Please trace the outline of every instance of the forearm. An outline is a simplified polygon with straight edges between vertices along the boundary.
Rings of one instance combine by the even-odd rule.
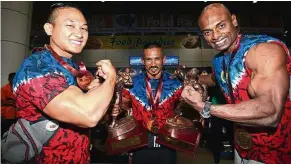
[[[91,90],[85,94],[80,89],[75,86],[71,86],[57,96],[52,100],[49,103],[44,110],[46,114],[55,119],[60,121],[69,123],[74,124],[81,127],[94,127],[101,119],[106,112],[110,101],[113,95],[114,90],[115,80],[114,79],[110,80],[105,81],[102,85]]]
[[[281,115],[277,113],[276,112],[275,105],[269,100],[268,102],[268,99],[264,99],[264,97],[253,99],[252,99],[248,101],[242,102],[238,104],[216,105],[212,105],[211,108],[211,115],[226,119],[234,122],[242,124],[246,126],[271,126],[273,127],[277,125],[279,119],[277,118]]]
[[[114,92],[115,80],[113,79],[108,79],[99,87],[92,89],[85,94],[84,97],[85,102],[81,102],[87,107],[83,108],[87,111],[88,116],[92,121],[97,123],[98,121],[102,119],[102,118],[106,112],[113,96]]]

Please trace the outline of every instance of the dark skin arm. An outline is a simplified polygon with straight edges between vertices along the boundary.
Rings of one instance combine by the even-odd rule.
[[[281,46],[273,43],[261,43],[250,50],[247,55],[246,60],[246,66],[253,71],[251,81],[247,89],[251,99],[237,104],[217,105],[211,105],[211,115],[229,120],[248,126],[264,126],[277,127],[284,109],[284,104],[287,97],[289,85],[289,76],[286,69],[287,55]],[[189,87],[186,87],[182,93],[182,97],[199,112],[203,109],[205,103],[201,101],[201,97],[196,91],[192,90],[188,92]]]

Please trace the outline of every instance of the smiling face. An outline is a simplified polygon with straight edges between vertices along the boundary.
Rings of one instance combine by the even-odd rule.
[[[160,48],[147,48],[149,49],[144,49],[143,63],[144,63],[147,74],[148,77],[152,79],[156,79],[160,78],[162,70],[163,63],[165,62],[165,58],[162,52],[162,49]]]
[[[202,11],[202,12],[199,18],[199,26],[206,41],[211,47],[219,51],[226,51],[227,53],[232,51],[236,42],[237,36],[238,36],[238,32],[237,28],[238,24],[235,15],[230,15],[230,14],[227,8],[226,8],[221,4],[213,4],[208,6]]]
[[[81,52],[85,45],[87,41],[88,37],[88,28],[86,20],[83,15],[78,9],[69,7],[65,7],[67,8],[60,8],[55,11],[56,16],[55,20],[51,23],[46,23],[44,27],[47,34],[50,35],[50,45],[53,49],[58,55],[70,58],[73,54],[77,54]]]

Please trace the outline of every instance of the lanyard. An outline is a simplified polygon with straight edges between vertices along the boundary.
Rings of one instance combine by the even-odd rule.
[[[153,95],[151,85],[149,81],[149,79],[147,75],[146,77],[146,93],[149,103],[150,104],[152,109],[157,109],[158,107],[159,102],[161,95],[163,83],[163,75],[162,74],[160,78],[159,79],[159,80],[156,93],[155,97],[153,99]]]
[[[85,64],[82,62],[79,63],[79,65],[80,71],[77,70],[66,62],[58,55],[57,54],[49,45],[45,45],[45,48],[49,49],[54,58],[66,69],[70,72],[75,76],[77,76],[81,74],[83,74],[81,73],[86,71],[86,69]]]
[[[227,81],[227,84],[229,89],[230,99],[232,104],[236,103],[235,102],[235,99],[233,94],[233,90],[230,77],[230,66],[232,61],[240,46],[241,35],[238,35],[238,38],[233,51],[232,51],[228,65],[229,66],[226,66],[226,62],[224,56],[223,59],[223,65],[224,77]]]

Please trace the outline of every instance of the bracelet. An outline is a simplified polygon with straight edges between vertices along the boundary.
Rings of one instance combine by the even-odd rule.
[[[208,101],[206,101],[203,109],[200,113],[200,115],[204,118],[210,118],[211,117],[210,112],[210,105],[211,107],[212,103]]]

